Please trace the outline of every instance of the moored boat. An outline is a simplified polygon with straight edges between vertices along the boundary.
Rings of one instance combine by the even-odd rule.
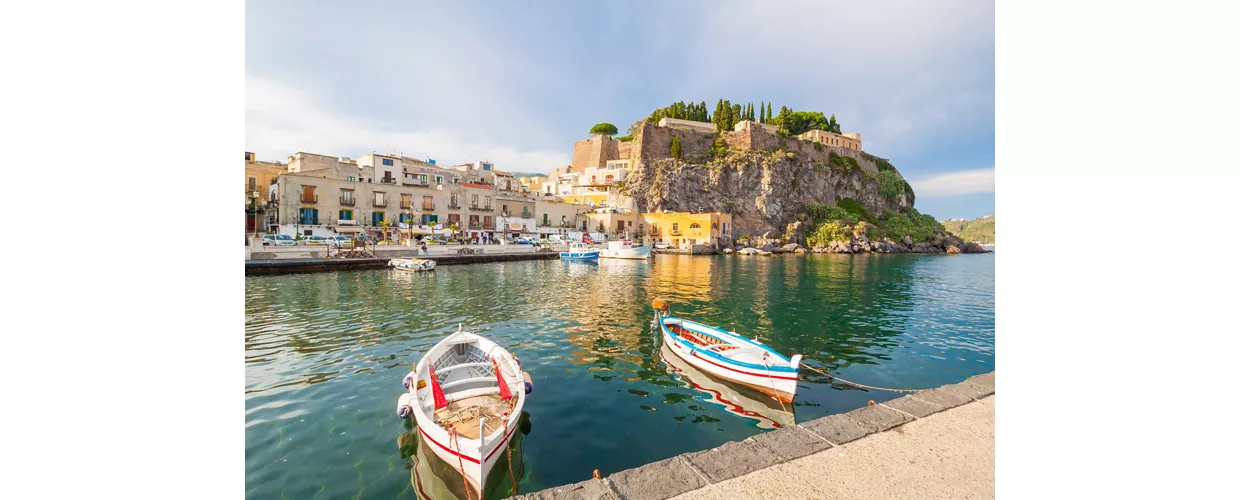
[[[796,395],[799,366],[802,356],[798,354],[788,358],[759,342],[722,329],[672,316],[669,305],[661,299],[655,299],[652,305],[656,309],[655,322],[672,352],[696,368],[711,375],[755,389],[777,399],[782,403],[791,403]]]
[[[597,260],[599,257],[599,251],[583,244],[574,242],[570,244],[569,251],[560,253],[560,258],[564,260]]]
[[[408,271],[426,271],[433,270],[436,265],[435,261],[427,259],[405,258],[396,258],[389,261],[388,266],[393,267],[399,270]]]
[[[429,350],[403,382],[408,390],[398,401],[397,413],[402,418],[414,417],[421,437],[435,454],[456,469],[475,492],[482,491],[488,474],[501,457],[509,454],[504,451],[517,429],[527,395],[532,389],[532,380],[522,371],[519,361],[504,348],[481,336],[458,329]]]
[[[644,260],[649,258],[653,247],[648,245],[635,245],[630,241],[615,241],[607,242],[606,247],[601,250],[599,254],[600,258],[628,259],[637,260]]]

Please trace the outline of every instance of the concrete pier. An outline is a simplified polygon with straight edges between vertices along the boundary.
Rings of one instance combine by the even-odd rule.
[[[991,372],[967,380],[844,413],[829,416],[725,444],[715,449],[685,454],[604,477],[523,495],[523,499],[608,499],[625,500],[769,498],[994,498],[994,423],[995,373]]]
[[[304,258],[249,260],[245,261],[245,275],[261,275],[332,271],[385,268],[390,260],[395,257],[365,258]],[[558,252],[501,253],[464,255],[416,255],[412,250],[402,257],[424,258],[435,261],[437,266],[524,260],[546,260],[559,259]]]

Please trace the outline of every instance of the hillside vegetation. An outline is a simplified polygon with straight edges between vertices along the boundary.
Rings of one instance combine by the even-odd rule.
[[[956,219],[942,222],[943,226],[948,230],[956,234],[966,241],[978,242],[984,244],[995,244],[995,217],[991,215],[967,221]]]

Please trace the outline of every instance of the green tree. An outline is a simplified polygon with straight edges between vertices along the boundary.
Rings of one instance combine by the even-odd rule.
[[[670,152],[671,156],[679,161],[681,159],[683,153],[680,140],[678,135],[674,135],[671,143]]]
[[[767,102],[767,111],[766,115],[768,123],[772,121],[773,114],[772,113],[772,103]]]
[[[765,102],[760,102],[759,109],[759,123],[766,123],[766,113]]]
[[[612,136],[618,133],[618,129],[612,124],[604,122],[597,124],[590,129],[589,134],[599,134],[603,135]]]
[[[732,108],[732,114],[731,114],[727,129],[731,131],[735,124],[743,119],[743,110],[740,104],[735,104]]]
[[[701,101],[699,105],[700,111],[700,121],[705,122],[710,122],[710,117],[708,116],[708,112],[707,105],[705,101]]]
[[[724,104],[723,99],[720,99],[717,104],[713,117],[712,124],[713,122],[716,126],[717,131],[723,131],[724,127],[722,123],[725,117]]]
[[[836,121],[835,115],[832,114],[828,122],[827,126],[827,130],[839,134],[840,132],[840,128]]]

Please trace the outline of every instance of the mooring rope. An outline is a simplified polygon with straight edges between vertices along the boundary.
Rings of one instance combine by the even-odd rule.
[[[458,462],[460,466],[460,471],[464,488],[467,495],[467,500],[472,500],[472,496],[468,482],[466,478],[466,474],[464,469],[462,456],[463,452],[460,446],[457,436],[457,432],[453,426],[449,424],[448,431],[449,431],[450,443],[454,445],[457,450]],[[480,500],[481,500],[481,490],[480,492]]]
[[[769,371],[770,367],[766,357],[764,355],[763,362],[767,369],[766,374],[773,390],[775,399],[779,402],[782,410],[786,413],[787,409],[782,402],[778,395],[778,390],[775,385]]]
[[[507,454],[509,473],[510,471],[510,478],[512,485],[512,491],[514,497],[518,494],[517,478],[513,472],[513,466],[511,448],[511,438],[505,444]],[[506,411],[503,416],[504,432],[507,433],[508,414]]]
[[[865,389],[881,390],[885,391],[913,393],[929,390],[927,389],[897,389],[873,386],[852,382],[830,374],[807,364],[802,364],[801,366],[808,368],[832,379],[837,380],[846,384]]]

